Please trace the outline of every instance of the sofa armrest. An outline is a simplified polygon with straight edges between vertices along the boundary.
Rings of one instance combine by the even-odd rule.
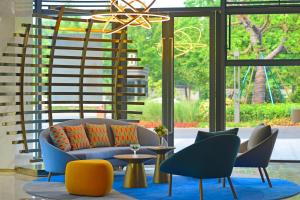
[[[148,129],[143,127],[137,126],[137,128],[139,143],[143,146],[158,146],[160,143],[159,138],[156,133]]]
[[[52,173],[64,174],[67,163],[74,160],[78,160],[78,158],[63,151],[49,143],[45,138],[41,137],[39,139],[41,147],[43,162],[44,160],[45,170]]]

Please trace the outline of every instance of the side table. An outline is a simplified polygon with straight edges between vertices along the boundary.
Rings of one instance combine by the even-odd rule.
[[[124,179],[124,184],[122,185],[126,188],[143,188],[147,187],[147,180],[144,167],[144,162],[148,160],[156,158],[157,157],[153,155],[143,154],[135,154],[137,155],[131,154],[123,154],[121,155],[115,155],[114,158],[126,161],[128,163],[127,166]]]
[[[157,159],[156,161],[154,174],[153,178],[153,182],[158,184],[161,183],[167,183],[168,181],[168,174],[164,173],[160,171],[160,165],[166,158],[166,153],[175,149],[175,148],[176,147],[155,146],[157,147],[149,147],[148,149],[156,153],[157,155]]]

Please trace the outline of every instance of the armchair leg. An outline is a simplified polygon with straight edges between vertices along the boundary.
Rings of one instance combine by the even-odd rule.
[[[48,182],[52,181],[51,180],[52,174],[50,171],[48,174]]]
[[[169,174],[168,179],[169,177],[168,183],[169,181],[169,185],[168,196],[170,196],[171,198],[172,194],[172,174]]]
[[[237,195],[234,188],[230,177],[227,177],[231,190],[235,200],[236,198],[237,200]],[[224,179],[225,179],[225,178],[224,177]]]
[[[271,182],[268,174],[266,168],[263,168],[263,170],[265,174],[266,178],[268,182],[269,187],[272,188],[272,183]]]
[[[265,183],[264,176],[260,167],[258,167],[259,172],[262,182]]]
[[[226,185],[226,179],[224,177],[222,181],[223,181],[223,186],[225,189]]]
[[[200,179],[199,182],[199,188],[200,196],[200,200],[203,200],[203,186],[202,179]]]

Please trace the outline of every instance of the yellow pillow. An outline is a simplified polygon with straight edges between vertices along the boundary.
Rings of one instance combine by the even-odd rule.
[[[137,127],[133,125],[111,125],[112,130],[113,132],[115,144],[115,146],[128,146],[131,144],[139,144],[137,133]]]

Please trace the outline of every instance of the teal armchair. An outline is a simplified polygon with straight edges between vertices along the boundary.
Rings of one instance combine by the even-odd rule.
[[[160,171],[170,174],[169,179],[169,196],[173,195],[172,194],[172,174],[191,177],[200,179],[199,180],[200,199],[203,199],[202,179],[219,178],[227,178],[231,188],[234,198],[237,198],[235,191],[230,178],[239,148],[240,140],[238,136],[230,134],[223,134],[221,135],[213,136],[195,143],[176,153],[162,163],[160,167]]]

